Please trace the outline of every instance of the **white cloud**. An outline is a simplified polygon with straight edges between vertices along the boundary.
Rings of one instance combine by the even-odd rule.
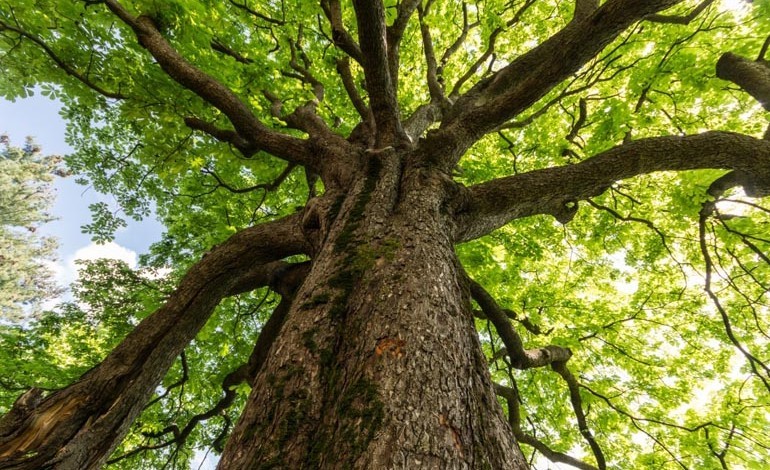
[[[134,251],[124,247],[114,242],[109,242],[105,244],[96,244],[92,242],[88,245],[75,251],[70,262],[74,265],[74,260],[93,260],[103,258],[108,258],[122,260],[126,262],[131,268],[135,268],[137,263],[137,255]]]
[[[108,258],[121,260],[127,263],[131,268],[135,268],[137,264],[137,253],[114,242],[110,242],[103,244],[97,244],[92,242],[88,245],[77,249],[72,255],[66,256],[64,262],[51,263],[50,268],[55,274],[55,278],[60,285],[67,287],[77,279],[79,267],[76,262],[80,260],[94,260],[104,258]]]

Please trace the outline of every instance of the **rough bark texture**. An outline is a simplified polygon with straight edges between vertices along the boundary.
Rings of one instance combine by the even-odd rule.
[[[716,71],[718,77],[735,83],[759,101],[765,109],[770,111],[770,65],[764,60],[753,61],[729,52],[722,55],[717,64]]]
[[[538,214],[550,214],[563,223],[568,223],[578,210],[578,201],[601,194],[617,181],[638,175],[661,171],[679,171],[706,168],[735,169],[745,176],[742,183],[748,195],[761,196],[770,192],[770,146],[767,141],[736,133],[713,131],[689,136],[670,136],[642,139],[612,148],[577,164],[549,168],[506,177],[473,186],[458,197],[458,240],[463,241],[474,239],[513,220]]]
[[[404,171],[395,151],[369,155],[368,175],[341,203],[340,211],[323,214],[333,222],[304,286],[300,289],[276,347],[256,381],[245,410],[225,449],[219,469],[269,468],[437,468],[527,468],[510,429],[499,410],[473,324],[467,290],[448,233],[449,216],[442,208],[448,193],[445,177],[435,170],[405,167]]]

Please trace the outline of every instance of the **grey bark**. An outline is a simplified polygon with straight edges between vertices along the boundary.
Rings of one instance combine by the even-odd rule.
[[[326,241],[315,255],[312,269],[298,295],[274,349],[256,381],[244,411],[218,464],[220,469],[275,468],[445,469],[474,468],[523,469],[527,466],[496,401],[486,363],[481,352],[470,309],[468,289],[453,250],[448,228],[452,218],[442,207],[447,196],[446,179],[438,170],[403,166],[394,150],[370,155],[368,175],[346,197],[338,215],[325,213],[332,221]]]
[[[770,66],[765,60],[753,61],[729,52],[722,55],[717,64],[716,68],[717,76],[722,79],[730,81],[736,84],[760,102],[765,109],[770,111]]]

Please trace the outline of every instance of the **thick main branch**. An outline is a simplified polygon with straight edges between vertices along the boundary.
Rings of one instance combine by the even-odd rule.
[[[254,289],[260,286],[275,285],[289,266],[280,258],[308,251],[300,231],[301,215],[297,214],[278,221],[264,224],[239,232],[207,254],[189,270],[164,305],[140,323],[100,364],[83,375],[77,382],[41,400],[38,393],[33,406],[28,406],[29,399],[20,402],[0,420],[0,468],[27,469],[47,468],[80,470],[100,468],[110,453],[125,435],[129,427],[173,362],[206,322],[213,309],[223,297]]]
[[[764,60],[753,61],[729,52],[722,55],[717,63],[716,70],[717,76],[722,79],[730,81],[736,84],[760,102],[765,109],[770,111],[770,64]]]
[[[166,41],[151,18],[143,15],[136,17],[131,14],[116,0],[103,0],[108,8],[134,31],[140,44],[151,53],[160,66],[171,78],[221,111],[228,117],[237,132],[242,138],[252,142],[258,147],[280,158],[318,170],[319,163],[313,159],[306,141],[274,131],[264,125],[235,93],[213,77],[200,70],[188,61]]]
[[[576,211],[578,201],[599,195],[617,181],[639,175],[660,171],[678,171],[709,168],[738,170],[743,176],[743,185],[748,195],[764,195],[770,187],[770,142],[731,132],[714,131],[690,136],[670,136],[642,139],[615,147],[577,164],[539,170],[498,179],[470,187],[469,192],[459,204],[457,241],[462,242],[480,237],[513,220],[539,214],[551,214],[564,223],[569,221]]]
[[[431,149],[428,158],[443,161],[450,169],[466,150],[481,137],[527,109],[557,85],[577,71],[627,28],[648,15],[678,4],[683,0],[610,0],[584,18],[573,22],[538,46],[519,57],[490,77],[479,82],[456,102],[440,130],[427,137],[425,149]]]
[[[362,52],[362,62],[371,109],[375,121],[377,146],[381,148],[385,146],[392,145],[403,139],[405,135],[400,120],[396,93],[389,67],[384,6],[382,0],[355,0],[353,4],[356,12],[359,34],[359,41]]]

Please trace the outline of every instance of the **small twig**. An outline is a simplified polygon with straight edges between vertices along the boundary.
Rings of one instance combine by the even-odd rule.
[[[244,188],[236,188],[223,181],[220,176],[213,171],[207,168],[202,168],[200,172],[212,176],[217,181],[218,187],[222,187],[232,193],[237,194],[247,193],[258,190],[264,190],[268,192],[275,190],[282,184],[296,166],[295,164],[289,163],[278,177],[270,183],[263,183]]]
[[[87,77],[79,73],[62,59],[42,40],[38,37],[28,32],[16,27],[0,21],[0,31],[10,31],[15,33],[22,37],[27,39],[34,43],[44,51],[56,64],[59,68],[85,85],[100,94],[109,98],[116,99],[124,99],[128,97],[118,92],[112,92],[104,89],[90,81]]]

